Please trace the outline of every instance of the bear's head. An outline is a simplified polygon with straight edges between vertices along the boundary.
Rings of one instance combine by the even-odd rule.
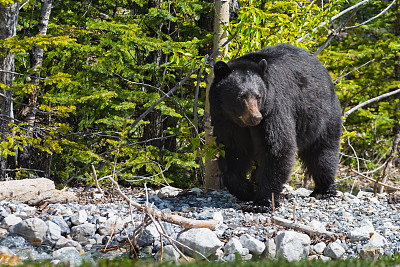
[[[256,126],[262,121],[263,117],[260,108],[266,93],[266,84],[263,78],[266,74],[267,64],[266,60],[262,59],[258,64],[252,61],[240,62],[238,64],[233,61],[226,63],[222,61],[218,61],[214,66],[214,72],[215,78],[214,82],[215,90],[218,92],[221,111],[229,118],[238,125],[242,127]]]

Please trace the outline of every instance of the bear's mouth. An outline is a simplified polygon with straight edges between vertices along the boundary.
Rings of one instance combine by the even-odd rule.
[[[247,116],[239,116],[238,118],[242,125],[239,124],[240,126],[245,127],[251,127],[256,126],[260,123],[263,118],[261,114],[262,113],[257,113],[259,114],[250,115],[250,114]]]

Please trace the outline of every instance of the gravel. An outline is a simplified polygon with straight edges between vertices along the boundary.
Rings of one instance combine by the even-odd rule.
[[[158,192],[147,188],[147,197],[144,189],[124,190],[125,194],[140,204],[147,202],[155,209],[198,220],[214,219],[219,221],[218,227],[213,231],[206,229],[186,229],[180,226],[164,222],[163,226],[171,239],[181,241],[180,247],[185,255],[196,256],[187,246],[196,249],[209,258],[219,261],[234,261],[238,256],[245,260],[260,257],[284,256],[289,260],[297,260],[302,258],[330,260],[330,259],[368,257],[375,258],[400,252],[400,204],[388,204],[389,195],[375,196],[371,193],[361,192],[356,196],[346,193],[339,193],[335,199],[318,200],[307,195],[311,192],[304,188],[293,190],[287,185],[280,208],[272,214],[243,213],[239,208],[244,204],[226,191],[214,191],[195,188],[189,191],[184,191],[174,188],[164,188]],[[102,257],[116,257],[127,256],[130,250],[126,235],[131,236],[144,219],[144,215],[131,209],[121,197],[109,194],[102,195],[94,190],[69,189],[78,193],[80,201],[66,204],[47,204],[37,207],[33,207],[14,201],[0,201],[0,251],[18,257],[21,261],[50,259],[54,264],[68,262],[72,265],[79,264],[83,260],[92,261]],[[162,244],[155,224],[149,224],[136,239],[138,257],[150,257],[160,260],[162,254],[165,261],[178,261],[180,256],[174,249],[168,237],[162,237]],[[335,233],[335,239],[330,239],[316,235],[309,235],[270,223],[272,215],[292,220],[316,229],[329,231]],[[305,242],[284,242],[299,235]],[[166,251],[160,254],[162,245]],[[295,250],[300,253],[294,255]],[[119,249],[110,249],[119,246]]]

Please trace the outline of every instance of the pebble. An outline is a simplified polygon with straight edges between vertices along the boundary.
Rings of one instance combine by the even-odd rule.
[[[213,231],[206,229],[185,229],[180,226],[164,222],[163,226],[170,237],[198,251],[207,257],[220,261],[235,261],[238,255],[243,260],[249,260],[256,256],[274,258],[282,256],[291,261],[305,258],[327,260],[342,258],[375,258],[400,252],[400,204],[388,204],[386,195],[373,196],[370,192],[360,192],[356,196],[346,192],[333,199],[319,200],[308,196],[311,191],[303,188],[294,190],[289,186],[285,186],[284,197],[281,201],[281,207],[272,214],[266,213],[262,214],[244,213],[239,208],[244,204],[226,191],[212,191],[194,188],[186,194],[181,190],[174,188],[160,189],[157,193],[149,189],[148,203],[155,209],[168,213],[176,213],[192,219],[201,220],[213,219],[218,221],[217,228]],[[75,265],[85,260],[90,261],[99,257],[121,257],[127,254],[128,248],[103,253],[99,253],[99,249],[110,248],[127,241],[127,235],[131,237],[133,232],[143,220],[143,214],[136,211],[130,211],[129,205],[122,201],[114,200],[110,203],[96,204],[79,204],[75,202],[67,204],[50,204],[43,210],[13,201],[0,201],[0,252],[17,256],[23,261],[48,259],[55,263]],[[165,237],[160,240],[159,227],[150,223],[136,238],[136,244],[139,248],[139,256],[161,259],[161,240],[163,243],[163,261],[174,262],[179,261],[180,255]],[[278,216],[290,220],[294,218],[300,223],[321,231],[325,230],[337,234],[341,239],[334,242],[321,241],[317,236],[311,236],[291,230],[279,231],[285,228],[271,223],[271,216]],[[146,203],[145,189],[139,188],[128,196],[140,204]],[[186,247],[183,251],[188,257],[198,257]],[[36,246],[37,241],[43,245]]]

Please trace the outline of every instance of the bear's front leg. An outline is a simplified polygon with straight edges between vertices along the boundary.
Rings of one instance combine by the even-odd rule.
[[[227,187],[228,191],[239,199],[243,201],[248,201],[253,200],[254,194],[254,184],[249,181],[246,176],[251,167],[251,159],[247,156],[239,153],[235,153],[232,151],[226,151],[225,158],[220,156],[218,159],[219,167],[223,175],[223,184]]]
[[[295,149],[286,149],[276,155],[267,152],[263,158],[255,173],[255,192],[253,200],[253,205],[248,205],[241,208],[245,211],[258,212],[269,212],[279,207],[280,196],[283,189],[283,185],[289,180],[291,171],[295,160]]]

